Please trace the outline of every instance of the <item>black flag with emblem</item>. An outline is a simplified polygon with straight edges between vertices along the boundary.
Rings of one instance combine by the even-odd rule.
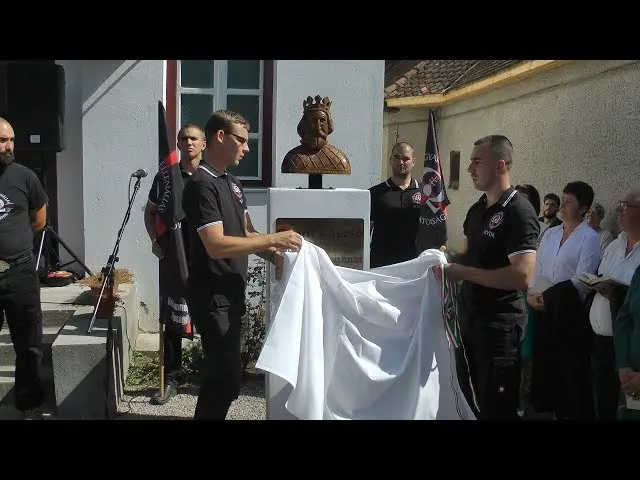
[[[447,212],[447,207],[450,203],[447,195],[443,177],[436,133],[434,112],[430,111],[428,124],[423,173],[421,185],[421,207],[416,245],[419,254],[428,249],[437,249],[446,244],[447,240],[447,228],[446,224]]]
[[[165,110],[162,102],[158,102],[159,178],[158,215],[156,215],[156,229],[157,241],[163,252],[164,256],[159,267],[159,292],[162,299],[161,306],[160,320],[169,328],[176,329],[184,336],[190,338],[193,334],[185,298],[187,288],[188,266],[185,243],[180,222],[185,218],[182,205],[183,180],[176,150],[170,146]]]

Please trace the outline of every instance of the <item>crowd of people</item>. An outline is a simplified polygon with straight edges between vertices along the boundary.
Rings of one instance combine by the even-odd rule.
[[[445,277],[460,289],[458,315],[462,342],[455,355],[458,382],[478,419],[516,419],[533,414],[547,414],[557,419],[640,419],[640,188],[621,193],[616,205],[617,232],[604,227],[605,211],[590,184],[579,180],[568,180],[560,195],[551,192],[542,197],[532,184],[513,185],[510,172],[516,157],[510,140],[502,135],[491,135],[475,141],[468,169],[474,188],[483,193],[469,209],[463,221],[464,247],[453,253],[439,234],[429,248],[442,250],[448,258]],[[180,380],[182,339],[192,323],[201,337],[204,354],[204,373],[195,414],[195,419],[224,419],[240,388],[242,341],[246,324],[245,289],[249,254],[256,254],[275,264],[285,251],[299,251],[303,239],[293,230],[262,235],[253,228],[241,182],[227,170],[248,153],[249,123],[239,113],[223,110],[213,113],[204,127],[183,125],[177,137],[183,186],[181,205],[186,216],[179,226],[186,240],[189,274],[184,296],[161,297],[161,321],[167,330],[164,339],[165,388],[153,400],[162,405],[175,396]],[[5,312],[16,353],[16,406],[29,418],[38,418],[43,395],[38,373],[41,361],[42,318],[33,253],[33,235],[44,228],[48,199],[35,173],[14,161],[14,133],[10,123],[0,118],[0,309]],[[372,222],[371,267],[400,263],[419,256],[417,237],[420,211],[424,206],[423,183],[410,175],[416,159],[413,145],[403,141],[394,146],[390,157],[391,177],[370,189]],[[155,225],[167,193],[166,179],[159,171],[150,190],[144,217],[152,251],[163,265],[166,251]],[[309,138],[326,139],[327,111],[307,109],[300,125]]]
[[[457,350],[456,363],[459,383],[478,419],[517,419],[524,416],[561,419],[607,419],[639,417],[640,391],[640,295],[638,291],[640,256],[640,188],[623,192],[616,205],[617,232],[604,227],[605,208],[595,201],[596,192],[584,181],[568,181],[560,195],[549,191],[542,199],[537,188],[530,184],[513,185],[510,176],[515,151],[509,139],[500,135],[491,135],[475,141],[468,170],[475,188],[484,193],[469,210],[463,223],[464,247],[454,254],[447,246],[431,245],[450,254],[446,274],[460,289],[459,321],[463,345]],[[394,146],[389,160],[392,174],[385,182],[372,188],[372,267],[409,260],[420,254],[416,246],[418,206],[409,200],[424,185],[410,175],[415,162],[415,152],[412,144],[401,142]],[[378,201],[381,192],[394,197],[384,202]],[[377,250],[381,244],[394,252],[385,254]]]

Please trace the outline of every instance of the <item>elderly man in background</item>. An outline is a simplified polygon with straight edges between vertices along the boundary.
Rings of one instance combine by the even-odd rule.
[[[622,233],[606,247],[597,274],[611,278],[594,286],[589,316],[594,335],[591,360],[597,419],[615,419],[617,415],[619,395],[621,386],[615,366],[615,359],[613,337],[613,323],[627,294],[628,288],[634,273],[640,264],[640,189],[629,191],[617,205],[618,222]]]
[[[601,224],[606,212],[603,206],[598,203],[594,203],[591,208],[586,217],[587,222],[600,236],[600,242],[601,256],[603,255],[606,248],[612,242],[614,238],[613,234],[609,230],[602,228]]]

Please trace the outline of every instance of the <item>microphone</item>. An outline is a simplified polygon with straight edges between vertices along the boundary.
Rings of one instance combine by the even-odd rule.
[[[147,176],[148,174],[148,172],[144,169],[138,169],[138,170],[134,172],[131,176],[139,179]]]

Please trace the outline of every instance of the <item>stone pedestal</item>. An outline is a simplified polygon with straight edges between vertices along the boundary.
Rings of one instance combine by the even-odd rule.
[[[369,270],[370,220],[370,195],[368,190],[343,188],[333,189],[314,189],[270,188],[268,192],[268,223],[269,233],[290,229],[297,231],[307,240],[324,249],[336,266]],[[296,419],[286,409],[285,405],[292,387],[276,375],[266,374],[267,419],[273,420]],[[281,273],[271,266],[268,273],[267,286],[270,298],[276,286]],[[267,308],[268,329],[272,321],[274,312],[269,301]]]

